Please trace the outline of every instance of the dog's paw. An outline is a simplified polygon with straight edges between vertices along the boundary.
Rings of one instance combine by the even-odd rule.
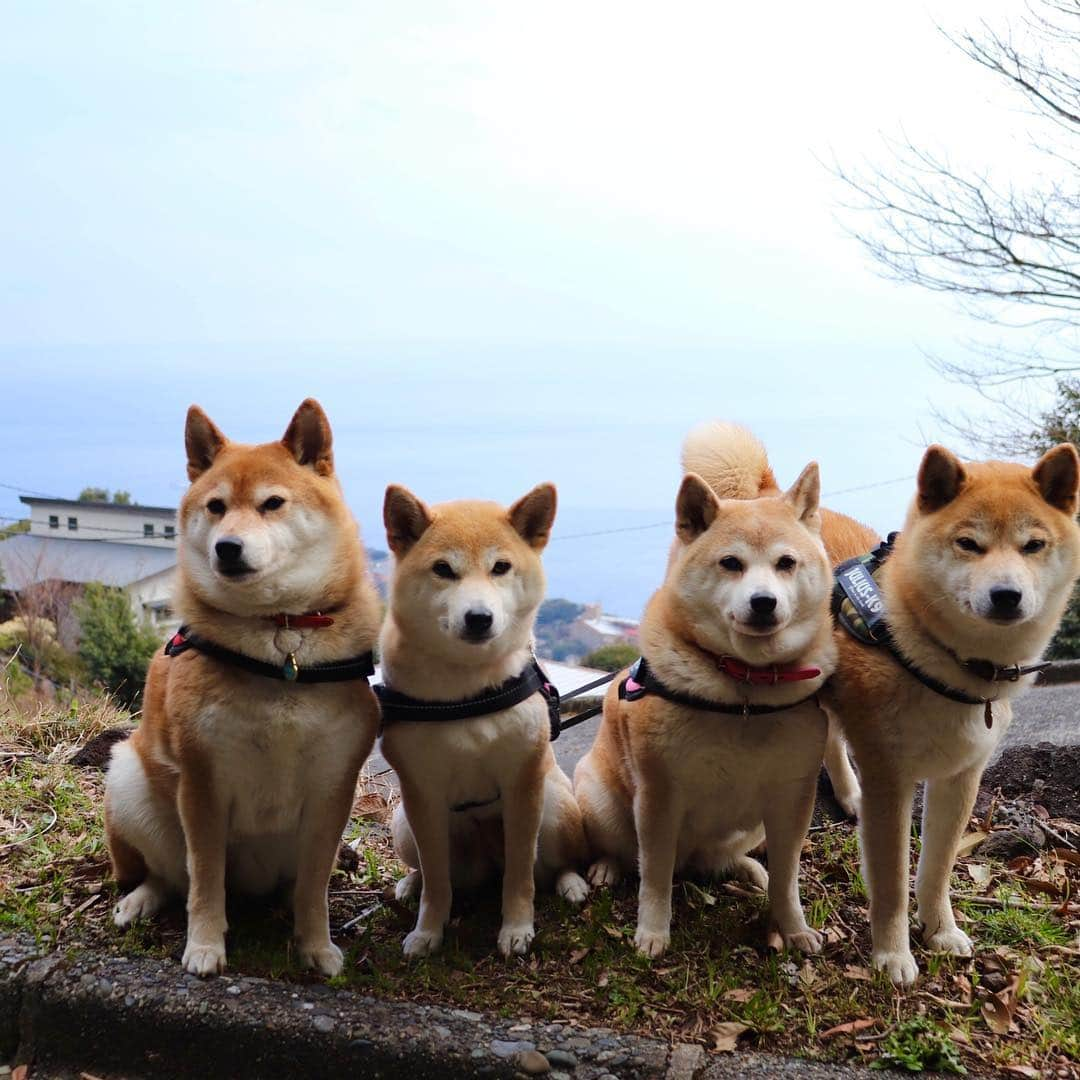
[[[618,863],[614,860],[609,858],[601,858],[592,864],[587,873],[589,883],[594,887],[614,887],[620,879],[621,873]]]
[[[344,963],[342,951],[333,942],[326,942],[319,944],[307,945],[298,941],[297,948],[298,956],[302,967],[311,968],[328,977],[334,977],[341,973]]]
[[[659,932],[649,931],[638,925],[635,935],[635,944],[638,951],[647,957],[656,958],[662,955],[666,950],[670,942],[670,931]]]
[[[856,788],[852,791],[833,791],[836,801],[849,819],[856,822],[860,820],[862,796],[860,788]]]
[[[769,879],[768,872],[757,860],[747,856],[741,856],[732,863],[730,869],[731,875],[738,879],[755,886],[763,891],[768,891]]]
[[[497,941],[498,949],[501,955],[508,957],[512,955],[523,955],[527,953],[535,936],[535,930],[532,922],[513,925],[504,925],[500,930]]]
[[[189,973],[204,977],[221,973],[225,969],[226,963],[224,942],[219,943],[205,944],[189,942],[186,947],[183,955],[182,964]]]
[[[812,928],[806,927],[790,933],[782,932],[781,935],[785,949],[797,951],[806,954],[817,954],[822,950],[824,941],[823,935]]]
[[[162,906],[166,898],[164,890],[155,883],[145,881],[115,904],[113,911],[114,922],[117,927],[125,928],[135,921],[152,917]]]
[[[872,964],[874,968],[886,972],[894,985],[901,988],[907,988],[913,985],[918,974],[918,966],[909,948],[890,951],[886,950],[876,951],[872,954]]]
[[[429,931],[416,928],[406,936],[403,943],[403,951],[405,956],[409,958],[419,958],[427,956],[437,951],[441,946],[443,938],[442,931]]]
[[[556,894],[575,906],[583,904],[587,900],[589,893],[589,885],[580,875],[572,871],[566,871],[560,875],[556,884]]]
[[[960,957],[969,957],[973,955],[973,943],[966,933],[956,926],[941,928],[932,933],[924,934],[923,943],[930,952],[945,953]]]
[[[394,892],[396,900],[404,903],[420,895],[422,880],[420,870],[414,870],[397,881]]]

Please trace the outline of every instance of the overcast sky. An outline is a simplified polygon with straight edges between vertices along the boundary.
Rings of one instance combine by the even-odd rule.
[[[766,440],[783,482],[816,457],[828,493],[913,475],[925,443],[946,436],[931,410],[979,409],[981,399],[944,382],[925,364],[924,350],[950,355],[972,328],[947,299],[881,280],[836,219],[844,193],[820,160],[886,160],[881,135],[908,134],[1001,176],[1018,166],[1017,128],[991,81],[942,37],[935,20],[955,29],[1018,7],[1001,3],[866,4],[574,3],[58,3],[7,5],[0,47],[0,362],[4,400],[0,484],[71,496],[87,483],[129,489],[144,503],[175,503],[183,491],[182,425],[185,406],[196,400],[236,439],[276,437],[303,396],[319,396],[335,425],[340,473],[370,543],[382,543],[379,509],[386,482],[403,481],[429,500],[478,495],[510,500],[544,478],[560,485],[563,534],[666,521],[678,481],[678,445],[687,426],[712,415],[745,421]],[[552,589],[633,608],[662,573],[666,528],[551,548]],[[829,499],[883,530],[898,524],[912,487],[910,479]],[[0,487],[0,516],[19,513],[17,492]]]

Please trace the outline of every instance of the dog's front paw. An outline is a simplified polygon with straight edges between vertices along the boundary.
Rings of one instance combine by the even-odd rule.
[[[589,893],[589,887],[586,881],[578,874],[572,871],[566,871],[560,875],[556,884],[556,894],[575,906],[582,904],[587,900]]]
[[[164,890],[151,881],[144,881],[116,904],[113,910],[114,924],[123,929],[135,921],[153,916],[163,905],[165,898]]]
[[[940,928],[932,933],[924,933],[923,941],[926,948],[932,952],[945,953],[960,957],[969,957],[973,955],[973,943],[966,933],[955,926]]]
[[[403,943],[403,951],[405,956],[411,958],[419,958],[427,956],[437,951],[441,946],[443,938],[442,931],[431,931],[416,928],[406,936]]]
[[[226,967],[226,958],[224,941],[211,944],[188,942],[183,955],[182,962],[184,967],[189,973],[204,977],[221,973]]]
[[[309,945],[298,941],[297,952],[302,967],[314,969],[326,977],[334,977],[342,972],[344,961],[342,951],[332,942],[327,941],[320,944]]]
[[[612,887],[617,884],[621,876],[619,865],[615,860],[608,858],[602,858],[594,862],[588,871],[588,882],[595,887],[607,886]]]
[[[805,927],[791,932],[782,932],[781,935],[785,949],[798,951],[805,954],[818,954],[822,949],[824,940],[822,934],[811,928]]]
[[[661,956],[666,950],[670,942],[670,931],[659,932],[646,930],[639,925],[635,934],[635,944],[639,952],[648,957],[653,958]]]
[[[420,895],[422,881],[420,870],[414,870],[403,877],[396,882],[394,891],[396,900],[400,902],[406,902]]]
[[[918,974],[918,966],[910,949],[874,951],[872,955],[872,964],[875,969],[885,971],[895,986],[903,988],[907,988],[913,985]]]
[[[523,955],[527,953],[535,935],[534,925],[530,922],[512,925],[504,925],[500,930],[497,941],[499,951],[505,958],[514,955]]]

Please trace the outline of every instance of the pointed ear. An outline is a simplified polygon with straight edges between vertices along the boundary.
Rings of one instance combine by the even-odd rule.
[[[922,513],[930,513],[940,509],[955,499],[966,482],[967,474],[959,458],[944,447],[934,444],[927,449],[921,462],[917,478],[918,508]]]
[[[811,462],[804,469],[790,489],[783,496],[784,501],[791,505],[796,515],[803,524],[815,531],[820,531],[821,526],[820,505],[820,478],[819,467],[816,462]]]
[[[1072,443],[1062,443],[1049,450],[1041,457],[1032,470],[1032,475],[1044,498],[1050,505],[1072,516],[1076,515],[1078,507],[1078,490],[1080,486],[1080,456]]]
[[[300,465],[312,467],[318,474],[326,476],[333,472],[332,435],[328,420],[320,404],[315,399],[307,398],[299,407],[291,420],[281,441]]]
[[[689,473],[684,476],[676,500],[676,533],[683,543],[689,544],[708,529],[717,516],[719,509],[719,500],[704,479],[695,473]]]
[[[432,520],[429,510],[424,503],[403,486],[390,484],[385,492],[383,516],[387,534],[388,545],[395,556],[402,557],[412,548],[429,526]]]
[[[187,473],[189,480],[194,481],[211,467],[216,456],[227,443],[227,439],[202,409],[195,405],[191,405],[187,413],[185,428],[185,445],[187,457]]]
[[[534,550],[541,551],[547,545],[555,516],[557,503],[557,495],[555,485],[548,483],[542,483],[534,488],[510,507],[508,517],[511,525]]]

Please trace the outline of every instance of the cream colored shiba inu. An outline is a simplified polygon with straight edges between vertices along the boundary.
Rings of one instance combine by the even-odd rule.
[[[380,639],[384,720],[381,750],[400,778],[402,800],[391,826],[398,858],[415,870],[398,884],[399,899],[421,892],[417,927],[403,941],[408,956],[425,956],[439,947],[450,912],[452,887],[474,887],[503,869],[503,921],[497,945],[503,955],[526,952],[534,936],[534,876],[542,885],[554,881],[559,894],[574,904],[585,900],[589,888],[574,868],[583,867],[587,856],[580,815],[569,780],[555,762],[550,744],[552,719],[532,654],[533,623],[546,587],[540,557],[548,540],[556,509],[555,488],[541,484],[508,509],[487,502],[463,501],[428,507],[401,486],[387,489],[384,512],[389,545],[396,558],[389,608]]]
[[[575,787],[591,848],[598,857],[589,872],[593,884],[611,883],[637,862],[641,875],[636,945],[645,955],[660,956],[670,941],[672,874],[683,869],[742,876],[768,890],[772,919],[787,946],[817,953],[821,936],[807,925],[798,893],[798,856],[809,825],[826,736],[826,720],[814,698],[833,668],[835,653],[829,611],[832,577],[820,536],[818,468],[809,464],[789,491],[780,494],[760,443],[742,428],[716,424],[693,431],[683,451],[686,474],[676,501],[676,535],[664,583],[648,604],[640,630],[643,661],[607,693],[602,723],[592,748],[576,767]],[[767,843],[769,872],[747,854],[764,839]]]
[[[1080,568],[1080,530],[1076,523],[1080,460],[1070,443],[1047,452],[1033,468],[1002,462],[964,463],[941,446],[930,446],[921,463],[914,500],[901,533],[876,574],[885,616],[880,644],[865,644],[838,627],[839,667],[822,697],[831,719],[839,721],[858,765],[859,781],[853,774],[837,732],[831,728],[827,763],[838,798],[859,817],[865,876],[869,892],[874,965],[888,972],[895,985],[910,986],[919,971],[910,947],[908,919],[910,822],[914,784],[925,781],[921,853],[915,889],[923,940],[928,949],[967,957],[973,951],[970,939],[956,924],[949,897],[949,880],[959,838],[967,825],[983,769],[1011,723],[1011,700],[1033,681],[1032,672],[1059,623]],[[826,515],[822,536],[834,563],[865,554],[878,542],[873,532],[839,515]]]
[[[149,668],[142,722],[129,741],[114,748],[105,795],[106,831],[114,871],[121,886],[135,887],[115,906],[115,922],[121,927],[157,911],[171,890],[187,896],[188,930],[183,964],[189,972],[207,976],[225,968],[226,886],[259,895],[292,880],[295,929],[300,961],[328,976],[340,972],[343,955],[330,939],[326,887],[353,800],[358,773],[375,740],[379,708],[367,681],[380,617],[379,602],[366,570],[363,547],[333,469],[330,427],[317,401],[303,402],[280,442],[251,446],[230,443],[199,408],[189,409],[185,436],[191,485],[180,504],[178,574],[173,604],[186,625]]]

